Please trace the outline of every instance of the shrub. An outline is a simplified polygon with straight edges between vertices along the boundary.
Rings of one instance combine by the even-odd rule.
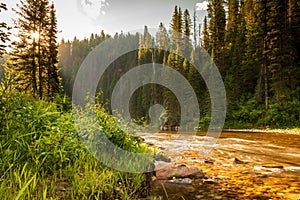
[[[291,101],[283,103],[274,103],[270,104],[268,111],[267,113],[266,111],[266,116],[259,121],[260,124],[270,126],[268,127],[277,128],[295,128],[300,127],[300,101],[295,99]]]

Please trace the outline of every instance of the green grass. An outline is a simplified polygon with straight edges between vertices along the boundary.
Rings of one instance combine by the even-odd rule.
[[[9,91],[0,90],[0,199],[103,199],[137,199],[143,196],[147,195],[147,186],[144,174],[131,174],[118,171],[102,165],[90,154],[79,139],[78,134],[70,106],[66,99],[61,98],[57,98],[52,102],[37,100],[25,94]],[[149,148],[146,147],[139,138],[130,134],[117,126],[113,118],[107,114],[101,105],[95,105],[94,110],[97,113],[98,125],[105,133],[109,139],[113,141],[116,145],[132,152],[149,152]],[[97,126],[97,124],[90,124],[90,126]]]

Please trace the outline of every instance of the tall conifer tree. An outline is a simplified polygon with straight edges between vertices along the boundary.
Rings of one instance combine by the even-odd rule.
[[[201,46],[210,54],[212,53],[211,50],[210,42],[210,38],[208,30],[208,26],[207,17],[205,16],[204,20],[203,24],[204,23],[202,35],[203,35],[203,40],[201,42]]]
[[[0,56],[4,54],[6,51],[6,49],[5,49],[7,45],[6,43],[9,41],[9,34],[10,36],[9,29],[10,29],[7,24],[8,23],[2,22],[0,22]],[[0,3],[0,13],[1,13],[3,9],[4,11],[5,9],[6,12],[7,8],[6,4],[2,3]]]
[[[21,0],[17,6],[19,10],[14,10],[19,17],[15,22],[18,32],[17,36],[18,40],[13,43],[12,62],[13,63],[10,67],[14,73],[19,89],[24,90],[37,96],[41,99],[54,94],[55,93],[59,93],[61,88],[60,83],[60,78],[58,77],[57,56],[57,43],[56,39],[57,29],[54,5],[49,5],[48,0]]]
[[[47,88],[47,95],[51,97],[55,94],[57,94],[61,93],[62,87],[61,82],[61,78],[59,77],[58,58],[58,49],[57,36],[56,36],[58,32],[57,29],[57,25],[56,12],[53,2],[50,7],[49,14],[50,19],[48,35],[47,40],[48,51],[47,74],[47,79],[48,83]]]
[[[211,55],[213,59],[219,68],[222,74],[223,71],[224,73],[224,57],[225,37],[226,17],[224,5],[224,1],[222,0],[210,0],[208,6],[209,28],[209,33],[211,37]]]

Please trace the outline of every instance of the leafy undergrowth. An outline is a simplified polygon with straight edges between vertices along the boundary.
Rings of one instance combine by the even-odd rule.
[[[136,199],[141,197],[147,195],[147,186],[144,174],[133,174],[117,171],[100,164],[87,150],[79,139],[72,111],[68,103],[65,99],[58,98],[52,102],[37,100],[27,95],[14,92],[0,93],[0,176],[0,199]],[[118,146],[133,152],[149,152],[149,150],[138,137],[131,136],[126,132],[117,127],[115,120],[102,109],[100,105],[96,105],[95,108],[99,122],[106,135]]]
[[[268,111],[265,111],[264,105],[258,104],[255,99],[250,99],[250,100],[233,104],[229,106],[226,118],[225,128],[248,129],[258,128],[263,129],[294,129],[300,127],[300,101],[296,99],[283,103],[270,102]]]

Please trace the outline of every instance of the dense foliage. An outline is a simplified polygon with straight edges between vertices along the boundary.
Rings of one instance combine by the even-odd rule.
[[[34,199],[44,199],[48,198],[67,199],[75,198],[86,199],[114,199],[118,198],[127,199],[135,199],[140,196],[146,194],[146,184],[144,175],[140,174],[128,174],[116,171],[100,164],[87,150],[79,139],[77,130],[74,121],[74,117],[70,109],[69,103],[66,98],[55,97],[54,102],[50,103],[42,100],[38,100],[25,94],[13,92],[3,84],[0,93],[0,103],[1,107],[0,116],[0,151],[0,199],[21,199],[25,198]],[[140,152],[149,151],[141,144],[141,140],[137,137],[132,137],[126,132],[119,128],[113,118],[104,112],[99,104],[96,109],[99,122],[103,128],[106,135],[110,139],[117,145],[129,151]],[[91,122],[86,121],[87,126],[91,126],[95,124],[87,124]]]

